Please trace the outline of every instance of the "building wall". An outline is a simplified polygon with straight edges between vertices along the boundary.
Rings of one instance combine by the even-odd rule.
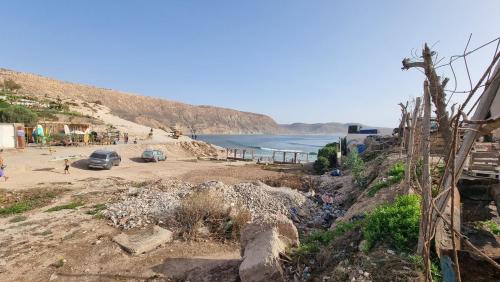
[[[14,124],[0,124],[0,148],[5,149],[15,148],[16,146],[16,133]]]

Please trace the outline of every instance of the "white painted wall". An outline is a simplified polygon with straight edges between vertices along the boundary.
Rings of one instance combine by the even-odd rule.
[[[16,147],[16,143],[15,126],[12,124],[0,124],[0,148],[14,148]]]

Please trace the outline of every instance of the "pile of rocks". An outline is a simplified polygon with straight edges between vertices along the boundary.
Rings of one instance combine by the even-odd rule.
[[[290,217],[292,210],[300,210],[302,213],[307,212],[316,205],[301,192],[285,187],[271,187],[261,182],[246,183],[242,183],[230,186],[226,185],[221,182],[212,181],[200,185],[198,189],[213,189],[222,194],[226,203],[231,206],[242,207],[248,209],[254,217],[265,217],[270,214],[281,214]]]
[[[144,183],[139,187],[131,187],[123,193],[120,200],[112,204],[108,204],[104,214],[107,218],[109,218],[114,226],[128,229],[145,225],[151,223],[161,223],[171,217],[180,204],[180,200],[193,191],[190,184],[174,180],[162,180]]]
[[[132,187],[124,191],[119,202],[108,205],[104,215],[109,218],[114,226],[126,229],[142,226],[151,223],[169,224],[174,220],[176,211],[179,207],[183,198],[194,192],[209,189],[220,194],[225,204],[229,207],[248,209],[254,218],[264,217],[275,214],[279,214],[290,217],[292,209],[303,216],[308,215],[316,205],[301,192],[286,187],[278,188],[268,186],[262,182],[248,183],[242,183],[235,185],[226,185],[221,182],[207,182],[197,186],[177,180],[160,180],[144,183],[139,187]]]

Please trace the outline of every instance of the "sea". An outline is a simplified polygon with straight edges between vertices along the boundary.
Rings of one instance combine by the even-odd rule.
[[[308,154],[307,160],[311,161],[315,161],[318,150],[327,144],[333,142],[340,142],[340,135],[198,135],[198,139],[224,148],[239,149],[253,149],[255,152],[255,157],[262,157],[266,159],[270,158],[274,151],[278,151],[299,152]],[[305,160],[306,159],[303,154],[300,160]],[[289,154],[290,159],[294,154]]]

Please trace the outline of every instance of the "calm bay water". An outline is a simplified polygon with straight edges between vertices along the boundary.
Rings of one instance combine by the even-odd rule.
[[[339,135],[199,135],[198,138],[199,139],[224,148],[254,149],[256,156],[260,156],[267,157],[272,156],[273,151],[280,150],[296,151],[299,152],[309,153],[309,160],[315,160],[317,151],[328,143],[335,142],[339,142]]]

